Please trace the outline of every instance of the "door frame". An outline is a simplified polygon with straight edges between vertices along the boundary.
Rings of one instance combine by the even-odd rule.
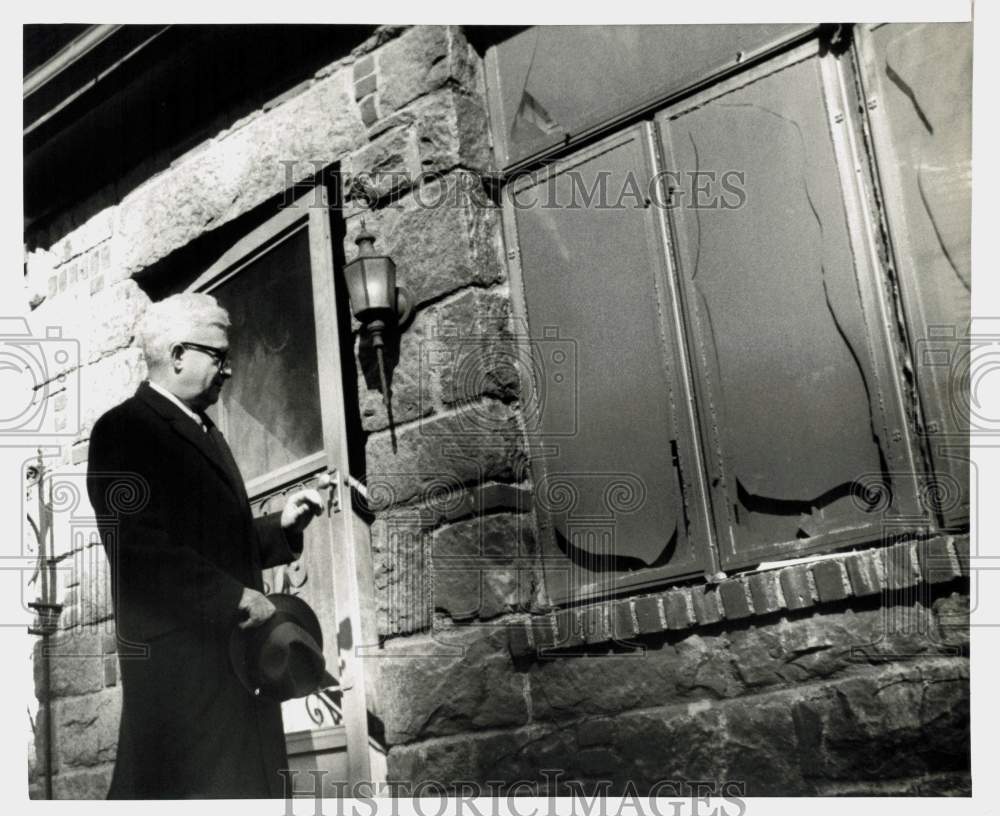
[[[189,286],[186,291],[209,293],[290,236],[306,228],[308,234],[323,442],[323,451],[307,456],[271,474],[251,480],[246,486],[248,495],[256,495],[286,484],[328,472],[332,480],[326,520],[331,557],[343,727],[347,746],[348,783],[368,782],[377,784],[386,780],[386,749],[369,734],[369,711],[376,711],[374,689],[363,661],[362,645],[376,643],[373,594],[374,581],[369,526],[353,513],[349,482],[348,442],[339,330],[332,232],[327,190],[319,185],[280,209],[275,215],[239,240]],[[288,744],[306,744],[308,735],[324,729],[285,735]]]

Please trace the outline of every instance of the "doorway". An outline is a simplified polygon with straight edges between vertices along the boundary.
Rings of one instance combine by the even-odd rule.
[[[306,528],[303,555],[291,564],[265,571],[265,590],[301,596],[317,613],[323,630],[325,663],[338,684],[283,704],[282,711],[294,793],[311,796],[320,778],[324,795],[337,795],[336,784],[384,781],[385,751],[369,734],[371,700],[358,654],[362,645],[373,641],[372,616],[364,612],[371,582],[369,526],[352,501],[339,315],[348,313],[338,301],[330,215],[325,188],[317,187],[243,237],[188,288],[213,295],[230,314],[230,358],[234,371],[211,415],[226,438],[240,467],[254,516],[281,510],[286,495],[305,486],[317,488],[328,480],[326,512]]]

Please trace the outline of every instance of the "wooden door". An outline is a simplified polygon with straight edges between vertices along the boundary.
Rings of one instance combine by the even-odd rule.
[[[307,771],[323,770],[324,793],[335,796],[334,783],[384,780],[384,751],[369,735],[364,667],[356,657],[362,644],[374,642],[370,615],[363,615],[364,597],[372,582],[368,527],[351,507],[338,314],[349,314],[344,305],[338,307],[329,213],[324,189],[317,188],[286,208],[236,244],[190,287],[213,295],[231,314],[230,344],[233,374],[212,414],[229,443],[243,475],[255,516],[282,509],[285,495],[302,487],[318,487],[325,476],[330,480],[326,513],[307,527],[303,556],[294,563],[265,571],[266,590],[302,596],[317,613],[323,629],[326,666],[339,683],[307,697],[286,702],[282,708],[290,762],[295,792],[311,796],[317,776]]]

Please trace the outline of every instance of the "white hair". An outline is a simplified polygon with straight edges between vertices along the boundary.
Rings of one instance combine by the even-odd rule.
[[[171,350],[174,345],[190,339],[192,333],[199,328],[214,326],[227,330],[231,326],[228,312],[219,305],[214,297],[201,293],[186,292],[173,295],[157,302],[151,303],[146,309],[138,325],[138,336],[148,368],[153,371],[169,364]]]

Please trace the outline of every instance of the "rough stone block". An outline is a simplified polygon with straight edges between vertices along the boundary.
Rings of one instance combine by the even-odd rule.
[[[581,621],[584,627],[584,636],[588,644],[604,643],[612,638],[607,616],[607,604],[595,604],[584,609],[581,616]]]
[[[84,254],[111,238],[115,222],[116,208],[111,205],[98,211],[82,224],[74,223],[77,219],[72,214],[63,222],[54,226],[54,231],[62,234],[49,248],[52,259],[59,265]]]
[[[812,565],[812,573],[819,601],[823,603],[846,599],[850,594],[850,585],[842,562],[835,560],[818,561]]]
[[[398,451],[393,452],[390,435],[384,432],[369,437],[367,443],[368,489],[378,510],[419,498],[439,488],[442,483],[457,486],[481,483],[486,481],[519,482],[525,478],[526,458],[516,409],[492,400],[486,400],[447,416],[431,418],[397,430]]]
[[[53,781],[53,797],[60,800],[104,800],[110,787],[110,783],[113,770],[113,764],[109,764],[97,768],[63,773],[56,776]]]
[[[781,570],[780,577],[782,591],[788,610],[796,610],[811,607],[814,602],[813,589],[810,582],[809,566],[805,565],[798,565]]]
[[[853,593],[855,597],[866,597],[879,594],[883,591],[882,567],[876,551],[870,550],[849,555],[845,558],[845,565]]]
[[[563,610],[555,615],[557,632],[555,643],[557,649],[570,649],[580,647],[585,643],[584,630],[584,625],[577,610]]]
[[[856,671],[864,665],[891,657],[899,660],[942,653],[947,650],[934,632],[927,610],[919,604],[895,607],[901,625],[896,625],[883,608],[851,609],[806,617],[799,617],[728,632],[729,650],[741,680],[749,687],[757,688],[773,685],[798,685]]]
[[[660,632],[666,628],[662,608],[662,598],[658,596],[647,596],[635,600],[635,613],[637,622],[638,634],[642,635]]]
[[[470,285],[487,286],[505,280],[500,252],[501,242],[497,208],[482,200],[482,185],[477,175],[463,171],[456,171],[419,187],[391,206],[364,212],[366,227],[378,237],[377,249],[393,258],[397,266],[397,282],[409,291],[415,306]],[[360,217],[350,217],[344,242],[346,261],[350,261],[357,255],[356,236],[360,231]]]
[[[132,280],[125,280],[108,287],[93,296],[85,313],[88,330],[86,336],[87,361],[92,362],[130,345],[136,332],[138,321],[150,301],[148,296]]]
[[[969,770],[969,715],[967,664],[961,659],[929,658],[910,665],[891,665],[859,677],[799,692],[800,698],[793,707],[799,759],[815,781],[862,781],[918,777],[931,772]]]
[[[102,663],[102,633],[92,627],[85,627],[55,636],[49,640],[50,653],[46,656],[43,652],[43,641],[36,642],[33,652],[33,664],[36,698],[42,701],[46,700],[44,677],[44,667],[46,660],[49,665],[51,697],[58,698],[88,694],[101,690],[104,678]]]
[[[411,113],[418,138],[420,165],[424,172],[442,174],[457,166],[476,171],[487,171],[491,166],[491,153],[489,139],[489,124],[485,108],[475,97],[457,92],[449,88],[441,91],[407,108],[406,112]],[[476,175],[466,178],[471,199],[485,206],[487,200],[481,188],[471,186]]]
[[[615,721],[601,718],[584,720],[577,725],[577,744],[581,747],[588,747],[614,744],[616,732]]]
[[[419,515],[399,513],[376,519],[372,526],[372,548],[377,630],[383,635],[411,632],[429,628],[432,622],[432,587],[430,579],[430,536]]]
[[[924,580],[930,584],[946,583],[961,576],[961,569],[948,538],[940,537],[917,542],[916,550],[920,572]]]
[[[721,621],[723,618],[721,601],[716,587],[707,585],[702,585],[691,588],[691,599],[698,625],[707,625]]]
[[[605,748],[587,748],[578,752],[575,762],[584,777],[594,777],[605,778],[620,768],[620,761],[615,753]]]
[[[968,646],[970,639],[970,601],[968,595],[953,592],[949,596],[937,598],[933,603],[933,610],[937,625],[937,630],[943,643],[949,646],[963,648]]]
[[[457,620],[474,618],[489,620],[503,614],[518,610],[525,606],[521,591],[524,583],[519,581],[519,571],[513,566],[485,566],[470,570],[456,569],[446,566],[442,568],[435,563],[433,581],[434,609],[446,612]]]
[[[920,575],[912,553],[914,544],[907,542],[902,542],[880,550],[886,581],[886,588],[890,590],[899,590],[914,587],[920,580]]]
[[[545,386],[534,381],[538,372],[530,343],[513,340],[510,330],[510,304],[505,292],[487,291],[472,288],[436,308],[433,317],[436,321],[431,339],[425,346],[421,364],[429,375],[436,378],[441,402],[446,406],[452,406],[484,395],[507,401],[516,398],[523,387],[526,393]]]
[[[775,569],[751,574],[747,580],[755,613],[761,615],[777,612],[785,608],[785,603],[781,592],[779,576]]]
[[[82,439],[88,437],[94,423],[103,413],[133,395],[135,391],[146,376],[147,371],[140,348],[128,347],[101,359],[83,368],[80,373],[81,400],[80,405],[81,414],[79,424]]]
[[[122,273],[130,276],[208,231],[232,220],[288,188],[292,184],[314,176],[318,169],[342,158],[362,144],[366,135],[353,94],[350,71],[342,70],[319,81],[277,107],[224,134],[127,195],[119,207],[113,240]]]
[[[682,705],[655,708],[638,713],[626,713],[616,718],[617,735],[615,744],[628,781],[640,789],[664,780],[677,780],[678,791],[661,789],[661,795],[669,795],[674,802],[683,797],[689,801],[693,790],[684,780],[715,780],[732,779],[727,772],[721,746],[725,732],[725,722],[718,706],[689,707]]]
[[[58,746],[61,768],[92,766],[106,763],[114,759],[117,743],[121,704],[120,690],[116,687],[91,694],[57,700],[55,706],[54,723],[59,732]],[[100,657],[96,663],[100,668]]]
[[[811,786],[804,778],[799,759],[792,710],[787,700],[778,695],[757,700],[752,704],[741,704],[735,700],[724,707],[725,731],[718,739],[718,749],[726,766],[726,779],[742,781],[747,787],[747,792],[766,792],[792,796],[811,793]]]
[[[530,517],[524,515],[498,514],[468,519],[430,531],[436,512],[453,499],[449,496],[438,496],[440,502],[433,512],[391,512],[378,519],[372,526],[372,548],[374,564],[376,597],[383,635],[429,627],[430,617],[423,605],[429,604],[459,621],[475,617],[485,620],[529,605],[534,579],[534,526]]]
[[[520,379],[524,374],[519,366],[524,356],[513,344],[509,329],[510,305],[505,291],[474,289],[461,290],[455,295],[420,312],[399,341],[398,359],[391,368],[389,382],[395,422],[401,424],[485,395],[510,402],[519,393]],[[359,398],[363,427],[367,432],[389,427],[381,391],[376,359],[359,347]]]
[[[378,50],[379,80],[379,102],[381,110],[386,113],[399,109],[412,100],[450,82],[460,85],[470,85],[474,80],[474,66],[466,55],[468,46],[458,28],[450,26],[416,26]]]
[[[726,618],[732,620],[741,619],[751,616],[753,612],[746,583],[741,579],[723,581],[719,586],[719,594]]]
[[[488,728],[508,728],[528,721],[522,676],[513,670],[506,631],[500,630],[483,630],[479,628],[459,628],[429,636],[391,640],[372,663],[378,679],[379,713],[385,726],[387,742],[392,745]],[[461,650],[463,654],[448,653],[456,647]],[[423,646],[424,655],[420,655],[417,646]]]
[[[457,522],[434,531],[432,541],[434,558],[444,563],[448,558],[484,558],[492,561],[507,562],[515,560],[519,555],[533,550],[534,528],[531,519],[522,515],[506,514],[497,514]]]
[[[371,142],[345,158],[342,168],[346,197],[371,204],[393,194],[397,194],[419,184],[423,173],[420,159],[417,130],[411,125],[394,128],[382,133]]]
[[[103,549],[98,547],[90,547],[83,553],[86,573],[79,586],[79,612],[81,625],[90,625],[108,621],[114,614],[109,565]]]
[[[394,362],[388,366],[386,371],[394,423],[398,427],[435,411],[436,400],[432,391],[432,381],[420,367],[420,355],[427,341],[428,320],[424,314],[418,314],[411,326],[399,337],[398,350],[393,354]],[[358,377],[357,388],[362,427],[365,432],[381,431],[389,427],[388,415],[382,390],[377,358],[368,343],[358,339],[355,348]]]
[[[533,764],[535,759],[533,748],[538,742],[547,743],[545,730],[534,726],[509,731],[485,734],[464,734],[448,738],[393,747],[387,757],[389,780],[406,781],[408,791],[420,793],[420,785],[427,785],[424,795],[441,795],[441,786],[448,786],[452,780],[485,780],[489,779],[524,780],[538,778],[538,768],[559,767],[554,764]]]
[[[568,656],[554,655],[554,659],[539,661],[528,666],[533,718],[537,721],[575,719],[584,716],[610,715],[631,709],[662,704],[663,700],[676,698],[678,691],[678,677],[686,672],[693,673],[693,661],[679,660],[677,652],[669,645],[656,648],[647,648],[644,653],[622,653]]]
[[[687,590],[671,590],[662,595],[667,627],[670,630],[679,630],[689,628],[697,622],[689,605]]]
[[[636,625],[633,618],[632,605],[630,601],[622,601],[609,605],[608,611],[613,640],[618,641],[629,641],[638,634]]]
[[[535,616],[531,623],[532,639],[536,652],[540,653],[544,650],[549,649],[557,644],[556,619],[553,615]]]

